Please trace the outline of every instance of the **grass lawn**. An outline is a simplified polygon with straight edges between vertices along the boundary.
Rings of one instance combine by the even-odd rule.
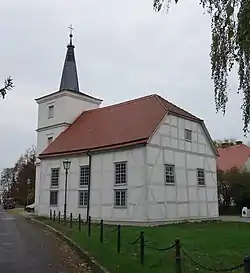
[[[104,241],[102,245],[100,242],[100,227],[92,224],[92,233],[90,238],[87,234],[87,225],[82,226],[82,231],[78,232],[77,223],[74,223],[73,228],[63,226],[63,223],[60,224],[44,218],[38,218],[63,232],[85,249],[101,264],[105,267],[112,273],[136,273],[140,272],[163,273],[175,273],[175,249],[165,252],[149,248],[145,248],[145,265],[141,267],[139,259],[139,244],[132,245],[127,243],[135,240],[139,236],[140,231],[144,231],[146,239],[154,243],[160,248],[168,247],[174,243],[176,237],[180,238],[183,248],[194,258],[203,264],[218,268],[225,268],[243,263],[243,257],[250,254],[250,225],[246,223],[226,222],[215,222],[193,223],[174,224],[158,227],[121,227],[121,254],[116,254],[116,243],[117,233],[113,231],[116,226],[105,226],[104,231]],[[201,273],[208,272],[190,261],[187,257],[182,255],[182,273],[188,273],[197,272]],[[243,272],[242,268],[232,272]]]

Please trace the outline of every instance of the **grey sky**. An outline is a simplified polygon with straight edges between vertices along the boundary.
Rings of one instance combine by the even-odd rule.
[[[209,55],[211,37],[210,26],[210,17],[203,14],[203,10],[195,0],[181,0],[178,5],[173,5],[168,15],[161,13],[156,14],[152,10],[152,0],[107,0],[103,1],[81,0],[68,1],[64,0],[45,0],[41,1],[27,0],[14,0],[1,2],[0,16],[1,20],[0,29],[1,34],[0,53],[0,80],[10,75],[14,78],[16,87],[4,100],[0,100],[0,168],[12,166],[25,149],[36,143],[37,106],[34,99],[42,95],[55,91],[59,88],[60,78],[68,41],[68,26],[73,23],[75,50],[81,91],[103,99],[103,106],[153,93],[157,93],[172,102],[186,109],[204,120],[213,138],[234,137],[238,139],[243,139],[240,105],[241,101],[241,95],[237,95],[237,76],[233,74],[230,80],[230,100],[225,117],[215,112]]]

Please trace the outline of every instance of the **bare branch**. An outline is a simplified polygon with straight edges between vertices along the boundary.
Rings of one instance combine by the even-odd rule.
[[[10,77],[9,77],[5,79],[4,83],[4,87],[0,89],[0,97],[1,95],[3,99],[4,99],[7,93],[7,91],[9,91],[14,88],[13,79]]]

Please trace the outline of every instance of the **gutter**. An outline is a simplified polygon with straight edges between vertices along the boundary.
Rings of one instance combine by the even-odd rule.
[[[44,153],[47,149],[47,148],[41,153],[40,153],[38,157],[40,160],[45,159],[51,157],[58,157],[64,155],[62,156],[81,154],[85,154],[90,152],[103,152],[120,149],[143,145],[147,144],[148,138],[144,138],[134,141],[126,142],[113,145],[108,145],[99,147],[95,147],[84,149],[79,149],[75,150],[67,151]]]
[[[88,189],[88,196],[87,211],[87,217],[86,222],[88,222],[90,214],[90,198],[91,182],[91,178],[92,162],[92,155],[89,150],[86,154],[89,156],[89,174]]]

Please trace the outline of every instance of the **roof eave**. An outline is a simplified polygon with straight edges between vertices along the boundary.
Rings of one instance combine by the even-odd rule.
[[[207,129],[203,120],[201,123],[201,125],[206,135],[207,136],[210,143],[213,151],[217,158],[218,156],[219,158],[219,154],[217,149]]]
[[[74,156],[72,155],[84,154],[88,152],[93,152],[97,153],[105,151],[106,152],[107,151],[119,149],[132,147],[137,146],[143,146],[147,144],[148,137],[143,139],[132,142],[125,143],[121,143],[116,145],[111,145],[100,147],[96,147],[84,149],[74,150],[66,152],[65,151],[61,152],[51,153],[44,153],[39,154],[38,158],[42,160],[43,159],[54,157],[56,157],[70,155]]]
[[[86,97],[92,100],[96,100],[97,102],[102,103],[103,101],[102,99],[96,98],[84,93],[67,89],[63,90],[56,91],[52,93],[51,93],[40,97],[34,100],[37,102],[38,102],[45,99],[50,97],[51,96],[55,96],[61,93],[66,92],[70,92],[72,94],[84,97]]]

